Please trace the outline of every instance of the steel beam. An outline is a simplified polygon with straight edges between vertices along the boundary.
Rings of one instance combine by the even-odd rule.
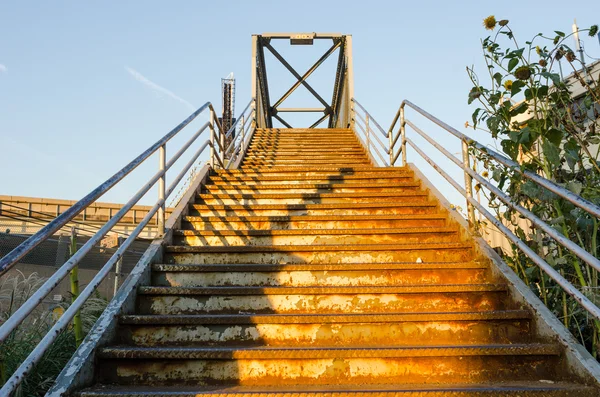
[[[281,104],[286,99],[321,65],[330,55],[334,53],[336,49],[340,47],[342,41],[337,40],[332,47],[328,50],[317,60],[313,66],[309,68],[293,86],[273,105],[273,108],[277,109]]]
[[[276,114],[271,115],[283,124],[288,128],[293,128],[293,127],[280,117]]]
[[[327,110],[328,113],[331,113],[332,110],[329,104],[310,86],[307,82],[302,80],[302,76],[300,76],[296,70],[284,59],[282,55],[278,52],[268,43],[264,43],[264,47],[266,47],[295,77],[299,80],[301,84],[305,86],[306,89],[314,95],[317,100],[319,100]]]
[[[329,114],[325,114],[318,120],[309,127],[310,128],[314,128],[320,124],[322,122],[328,117],[331,115]]]
[[[258,78],[260,83],[261,97],[264,115],[267,128],[273,128],[269,93],[268,88],[268,83],[265,59],[264,58],[264,48],[265,44],[269,45],[267,41],[263,38],[259,38],[257,45],[258,67]]]

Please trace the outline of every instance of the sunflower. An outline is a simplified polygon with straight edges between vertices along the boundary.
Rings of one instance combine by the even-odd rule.
[[[513,83],[513,81],[511,80],[506,80],[503,85],[506,90],[511,90]]]
[[[526,80],[530,78],[531,74],[531,69],[527,66],[521,66],[515,70],[514,75],[520,80]]]
[[[489,16],[483,20],[483,25],[486,29],[490,30],[494,30],[495,26],[496,28],[496,22],[497,24],[495,17],[492,15]]]
[[[543,59],[542,58],[539,62],[539,65],[543,67],[546,67],[547,65],[547,61]]]

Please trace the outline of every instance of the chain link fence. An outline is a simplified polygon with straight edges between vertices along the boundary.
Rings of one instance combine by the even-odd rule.
[[[43,242],[31,252],[26,255],[16,266],[0,278],[0,283],[5,279],[14,277],[20,274],[25,279],[35,273],[38,277],[47,278],[69,259],[71,235],[70,227],[65,227],[62,231],[51,238]],[[93,247],[79,264],[79,275],[80,291],[84,288],[97,272],[117,250],[120,239],[127,237],[127,233],[121,232],[116,234],[114,233],[105,239],[106,243]],[[27,220],[21,218],[17,228],[15,220],[0,218],[0,257],[6,255],[29,237],[33,233],[21,233],[20,230],[27,230],[34,227],[37,229],[47,223],[47,219],[31,219],[29,225]],[[137,240],[124,253],[118,278],[120,283],[124,280],[140,258],[152,240]],[[49,306],[71,299],[70,284],[67,276],[46,299]],[[109,300],[114,296],[116,273],[114,269],[97,289],[100,298]],[[92,224],[79,223],[75,225],[77,246],[81,246],[87,242],[91,233],[97,231],[99,227]]]

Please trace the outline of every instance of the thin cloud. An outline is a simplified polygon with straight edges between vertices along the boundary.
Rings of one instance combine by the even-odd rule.
[[[0,64],[0,73],[5,73],[9,70],[8,69],[4,64]]]
[[[154,91],[165,95],[181,103],[193,111],[197,108],[189,102],[178,96],[171,91],[151,81],[137,71],[125,65],[125,70],[135,79],[150,88]]]

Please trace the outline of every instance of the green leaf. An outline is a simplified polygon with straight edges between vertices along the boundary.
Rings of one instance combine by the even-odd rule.
[[[508,66],[508,68],[507,68],[510,73],[518,64],[519,62],[519,59],[517,58],[513,58],[509,61]]]
[[[544,140],[542,144],[542,149],[545,156],[548,161],[554,166],[560,166],[560,152],[557,146],[547,140]]]
[[[480,108],[478,108],[473,112],[472,117],[473,125],[475,128],[478,124],[478,119],[479,113],[483,110]]]
[[[580,195],[583,188],[583,186],[581,182],[574,180],[573,181],[569,181],[566,185],[566,188],[577,195]]]
[[[511,159],[516,161],[518,157],[518,145],[517,143],[510,140],[503,140],[501,143],[504,153],[506,153]]]
[[[561,37],[565,37],[565,33],[560,31],[555,31],[556,34]]]
[[[559,130],[555,128],[550,128],[546,133],[546,134],[545,138],[558,147],[559,147],[562,140],[563,135],[562,131]]]
[[[545,72],[541,72],[540,75],[544,77],[549,79],[556,85],[560,84],[561,80],[559,74],[555,73]]]
[[[517,80],[512,83],[511,92],[511,97],[512,97],[519,93],[521,90],[526,84],[525,82],[520,80]]]
[[[524,102],[523,102],[518,105],[510,110],[510,116],[513,117],[514,117],[520,114],[525,113],[528,109],[529,108],[528,103]]]
[[[492,175],[492,179],[496,181],[496,182],[500,182],[501,176],[502,176],[502,172],[498,169],[494,169]]]
[[[539,187],[535,183],[531,181],[527,181],[527,182],[521,185],[520,188],[521,193],[525,194],[526,195],[531,198],[537,198],[539,194]]]
[[[548,88],[550,88],[546,85],[543,85],[539,87],[536,92],[537,96],[537,98],[542,99],[548,94]]]
[[[575,167],[580,158],[579,154],[580,148],[575,139],[569,139],[565,144],[563,148],[565,153],[565,157],[569,166],[571,170],[575,170]]]
[[[492,134],[493,137],[496,137],[499,131],[499,127],[500,119],[497,117],[491,117],[486,120],[486,124],[488,128]]]
[[[498,72],[494,74],[493,77],[495,80],[498,86],[501,86],[502,77],[503,77],[501,73]]]
[[[481,96],[481,92],[480,88],[482,87],[472,87],[472,88],[469,93],[468,100],[468,104],[471,104],[473,101]]]

